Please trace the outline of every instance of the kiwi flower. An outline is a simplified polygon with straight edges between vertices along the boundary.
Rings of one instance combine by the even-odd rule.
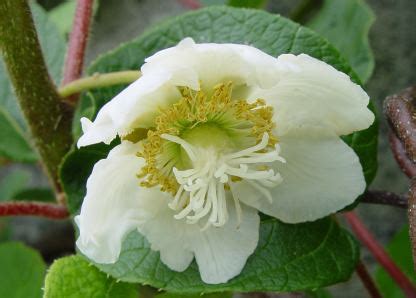
[[[80,213],[75,219],[80,231],[77,245],[81,252],[97,263],[114,263],[118,259],[123,239],[129,232],[136,230],[146,237],[153,250],[160,252],[161,261],[172,270],[183,271],[196,259],[202,280],[207,283],[223,283],[239,274],[258,244],[260,219],[258,211],[288,223],[312,221],[335,212],[352,203],[366,189],[363,171],[356,153],[338,137],[365,129],[374,121],[374,115],[367,107],[369,100],[367,94],[346,75],[323,62],[304,54],[299,55],[285,54],[275,58],[251,46],[235,44],[195,44],[192,39],[186,38],[174,47],[163,50],[151,56],[141,68],[142,76],[101,108],[94,122],[82,118],[83,135],[78,142],[79,147],[101,142],[108,144],[118,136],[122,142],[111,150],[107,157],[96,163],[87,183],[87,191]]]

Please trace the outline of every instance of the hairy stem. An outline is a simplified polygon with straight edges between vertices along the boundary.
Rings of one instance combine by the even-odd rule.
[[[388,273],[396,283],[402,290],[404,294],[408,297],[416,297],[416,288],[407,277],[394,262],[365,226],[354,212],[350,211],[343,214],[349,223],[354,233],[357,237],[369,250],[375,258],[380,264]]]
[[[402,143],[409,159],[414,162],[416,162],[416,123],[414,116],[416,113],[416,87],[412,87],[404,90],[397,94],[387,97],[384,103],[384,112],[388,119],[393,130],[398,138]]]
[[[0,5],[0,47],[21,108],[29,125],[37,149],[41,157],[45,168],[56,190],[60,190],[58,179],[58,167],[63,157],[69,149],[72,142],[70,131],[72,114],[71,109],[63,103],[48,73],[41,50],[27,0],[1,0]]]
[[[402,208],[407,208],[408,204],[408,200],[407,196],[404,196],[396,194],[392,192],[384,191],[373,190],[369,190],[364,193],[361,200],[362,203],[370,203],[377,204],[390,205]]]
[[[20,201],[18,202],[8,202],[0,203],[0,216],[37,216],[50,218],[55,219],[66,219],[69,215],[68,211],[66,207],[62,205],[49,203],[35,202],[24,202]]]
[[[361,260],[360,260],[356,268],[357,275],[358,275],[362,282],[365,287],[372,298],[381,298],[382,296],[374,282],[372,278],[367,269]]]
[[[409,159],[406,152],[403,144],[402,143],[394,133],[390,133],[389,136],[389,140],[390,146],[396,161],[399,166],[404,173],[410,178],[415,177],[416,175],[416,164]]]
[[[59,94],[63,97],[67,97],[71,95],[75,94],[91,89],[104,87],[122,84],[126,84],[131,83],[136,80],[140,77],[140,71],[121,71],[117,72],[102,74],[98,73],[90,77],[87,77],[76,80],[62,87],[58,90]]]
[[[63,76],[62,85],[68,84],[70,82],[77,79],[81,76],[88,37],[92,14],[93,6],[93,0],[78,0],[74,19],[67,52]],[[77,102],[79,95],[74,95],[68,98],[71,102]]]

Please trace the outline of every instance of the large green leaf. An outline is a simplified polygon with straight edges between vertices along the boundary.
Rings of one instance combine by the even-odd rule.
[[[254,291],[296,291],[308,289],[313,289],[334,283],[347,280],[354,269],[358,256],[357,244],[349,234],[338,226],[330,217],[315,222],[293,225],[285,224],[273,219],[262,222],[258,247],[247,263],[241,274],[225,284],[209,285],[203,283],[200,279],[197,266],[195,262],[185,271],[181,273],[169,270],[160,260],[159,253],[151,250],[150,245],[145,238],[136,232],[130,233],[125,240],[119,260],[115,264],[109,265],[95,264],[102,270],[123,281],[143,283],[173,292],[183,292],[187,293],[237,291],[245,292]]]
[[[80,256],[68,256],[55,261],[50,268],[45,280],[45,289],[44,298],[55,298],[59,297],[72,298],[96,297],[119,298],[138,298],[138,290],[135,285],[119,282],[112,278],[108,277],[93,266]]]
[[[354,70],[359,76],[364,83],[370,78],[374,68],[374,58],[369,43],[368,35],[371,26],[375,19],[374,14],[369,6],[365,2],[365,0],[325,0],[322,8],[319,12],[307,25],[326,38],[346,57]]]
[[[38,252],[19,243],[9,243],[0,243],[0,297],[15,298],[38,298],[42,297],[42,285],[46,267],[41,257]]]
[[[357,246],[348,233],[338,227],[331,219],[327,218],[313,223],[294,225],[287,225],[273,219],[264,221],[261,225],[261,240],[257,249],[250,258],[242,274],[226,284],[216,285],[206,285],[201,282],[195,263],[183,273],[171,272],[161,262],[158,253],[151,251],[146,240],[136,232],[130,234],[123,244],[123,251],[119,260],[115,265],[97,265],[103,270],[124,281],[139,282],[177,292],[252,291],[259,290],[286,291],[318,288],[348,279],[354,268],[358,255]],[[223,6],[207,8],[178,17],[166,22],[147,32],[140,37],[99,58],[88,70],[90,74],[132,69],[137,69],[142,65],[145,58],[164,48],[175,45],[185,37],[191,36],[197,42],[227,42],[250,44],[274,56],[284,53],[306,53],[330,64],[351,76],[358,83],[361,82],[335,48],[324,39],[312,31],[281,17],[257,10],[231,8]],[[97,152],[90,152],[88,147],[71,153],[67,158],[62,168],[61,177],[71,205],[73,200],[72,211],[78,210],[84,196],[86,180],[96,160],[105,157],[109,149],[104,146]],[[368,183],[373,179],[376,169],[376,163],[377,127],[375,124],[367,130],[355,133],[345,139],[359,155]],[[126,86],[116,86],[90,91],[97,109],[122,90]],[[97,147],[92,146],[90,150],[95,151]],[[86,104],[87,109],[93,107]]]
[[[0,156],[15,161],[33,162],[37,160],[37,156],[33,151],[30,144],[28,129],[16,99],[5,67],[2,58],[0,57],[0,127],[1,134],[0,141]],[[61,73],[65,52],[65,42],[63,37],[53,23],[49,20],[45,11],[38,5],[31,0],[31,8],[35,24],[48,68],[52,77],[56,83],[60,82]]]
[[[413,259],[411,249],[411,245],[409,235],[409,228],[406,224],[394,237],[387,247],[387,251],[391,257],[403,272],[414,282],[416,282],[416,274],[413,267]],[[378,266],[376,271],[375,278],[377,284],[380,290],[384,297],[393,298],[405,298],[405,296],[401,289],[397,285],[396,283],[382,267]]]

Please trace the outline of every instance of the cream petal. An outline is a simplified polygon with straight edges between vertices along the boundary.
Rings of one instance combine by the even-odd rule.
[[[179,99],[180,94],[176,86],[187,86],[195,90],[200,90],[200,84],[209,91],[218,83],[231,80],[237,85],[241,85],[244,90],[249,86],[259,86],[267,88],[277,83],[279,77],[277,65],[277,59],[253,47],[244,45],[224,44],[195,44],[192,39],[187,38],[174,47],[165,49],[146,59],[146,63],[141,68],[142,76],[110,101],[100,110],[94,122],[83,119],[83,128],[84,134],[78,141],[79,147],[101,142],[109,143],[117,135],[125,135],[137,128],[146,128],[154,125],[153,120],[161,110],[169,106]]]
[[[271,190],[273,199],[271,203],[254,188],[244,181],[233,184],[232,191],[243,203],[256,208],[262,212],[289,223],[296,223],[315,220],[335,212],[352,203],[365,189],[366,185],[361,165],[355,152],[338,137],[326,135],[305,137],[301,138],[292,135],[280,138],[281,154],[286,160],[285,164],[280,163],[275,165],[275,169],[282,174],[283,182]]]
[[[81,119],[83,131],[84,133],[78,141],[78,147],[82,147],[101,142],[108,144],[118,135],[125,135],[137,128],[140,128],[153,126],[153,121],[160,110],[168,107],[180,98],[180,94],[176,87],[172,83],[172,75],[166,72],[154,72],[148,75],[144,75],[130,85],[110,101],[102,107],[93,122],[85,118]]]
[[[140,225],[139,230],[148,240],[151,244],[152,249],[160,251],[161,259],[169,268],[178,271],[184,271],[192,261],[194,254],[198,265],[202,280],[206,283],[214,284],[226,282],[241,272],[248,258],[254,251],[258,242],[260,220],[256,210],[246,206],[242,206],[242,221],[239,227],[235,210],[232,200],[228,199],[229,221],[223,226],[219,228],[213,227],[201,231],[203,224],[187,224],[185,219],[179,220],[173,218],[175,212],[167,207],[168,200],[159,197],[157,205],[160,207],[152,219]]]
[[[202,280],[207,283],[214,284],[227,282],[232,278],[240,274],[245,265],[248,258],[254,251],[257,246],[259,235],[260,218],[256,210],[247,206],[242,206],[242,222],[238,227],[236,212],[232,201],[228,199],[227,206],[229,209],[229,220],[225,225],[219,228],[211,227],[203,233],[198,233],[199,239],[192,242],[196,260],[198,265]]]
[[[278,66],[280,74],[280,82],[270,89],[253,89],[249,99],[264,98],[274,109],[274,119],[277,128],[276,133],[281,136],[292,130],[312,126],[329,129],[338,135],[346,135],[356,131],[368,128],[374,120],[374,115],[367,107],[370,98],[360,86],[352,82],[348,76],[329,65],[305,54],[297,55],[285,54],[278,57]]]
[[[137,145],[129,142],[123,142],[111,150],[107,158],[97,162],[87,182],[87,193],[82,205],[81,212],[75,219],[79,229],[80,234],[76,244],[79,250],[88,257],[98,263],[114,263],[118,258],[120,252],[122,240],[127,233],[135,229],[141,222],[146,220],[152,214],[144,206],[147,198],[159,195],[160,191],[140,188],[136,175],[145,162],[136,156]]]
[[[268,88],[276,84],[279,78],[277,63],[277,59],[251,46],[235,44],[219,44],[213,43],[195,44],[191,38],[186,38],[175,47],[163,50],[146,59],[146,64],[142,67],[143,72],[150,71],[161,68],[166,69],[170,69],[172,73],[179,69],[188,69],[193,71],[203,86],[209,90],[219,83],[229,81],[233,81],[235,85],[243,84],[250,86],[259,86],[262,88]]]

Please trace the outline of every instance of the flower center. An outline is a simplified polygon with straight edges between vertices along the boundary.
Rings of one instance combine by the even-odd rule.
[[[162,191],[171,192],[175,199],[168,206],[177,211],[175,218],[179,219],[186,218],[188,223],[192,224],[206,218],[204,229],[210,226],[223,226],[228,220],[227,197],[232,184],[243,180],[250,184],[265,195],[268,200],[272,200],[269,189],[279,184],[282,180],[280,174],[269,168],[268,164],[278,161],[286,162],[279,154],[279,147],[272,133],[274,126],[272,119],[273,112],[271,107],[266,106],[264,100],[258,99],[253,103],[233,98],[231,82],[215,86],[211,96],[207,96],[203,91],[195,91],[188,88],[181,88],[182,98],[169,109],[162,112],[155,120],[156,128],[149,131],[143,143],[143,150],[137,154],[147,161],[138,176],[143,179],[141,185],[147,187],[160,186]],[[232,196],[235,204],[238,220],[241,221],[241,209],[238,197]]]

